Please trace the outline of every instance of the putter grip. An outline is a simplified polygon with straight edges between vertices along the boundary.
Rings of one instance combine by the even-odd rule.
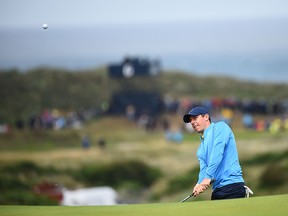
[[[210,184],[210,185],[216,181],[215,179],[211,179]],[[194,193],[193,193],[189,196],[194,196]]]
[[[181,201],[181,203],[184,202],[193,196],[194,196],[194,193],[192,193],[192,194],[188,196]],[[214,181],[215,183],[215,179],[211,179],[210,184],[211,185]]]

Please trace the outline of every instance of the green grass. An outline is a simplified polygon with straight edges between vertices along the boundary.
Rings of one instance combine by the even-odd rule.
[[[0,168],[10,167],[16,167],[14,172],[1,173],[2,185],[18,185],[22,183],[31,187],[44,181],[55,182],[70,189],[92,186],[96,186],[74,178],[71,173],[93,167],[106,167],[110,164],[116,164],[131,161],[137,161],[159,170],[163,175],[148,188],[143,188],[136,196],[130,193],[131,187],[124,186],[121,190],[116,188],[123,200],[130,200],[131,196],[138,200],[132,203],[149,203],[153,202],[170,203],[185,195],[191,191],[196,180],[193,171],[199,169],[196,153],[199,143],[199,138],[197,134],[184,133],[184,140],[180,145],[166,142],[163,131],[159,129],[153,132],[148,132],[141,128],[134,122],[128,121],[124,118],[114,117],[97,118],[89,123],[79,130],[43,131],[15,130],[10,133],[0,135]],[[234,131],[237,141],[237,146],[246,184],[255,192],[254,197],[281,194],[288,194],[287,175],[280,175],[287,172],[287,142],[288,136],[287,131],[282,131],[275,136],[266,131],[258,132],[235,127]],[[19,199],[19,189],[13,190],[6,187],[1,187],[7,189],[5,195],[2,190],[0,203],[6,205],[37,205],[29,196],[32,190],[26,189],[27,200],[23,190],[23,199]],[[88,151],[81,148],[81,139],[85,133],[91,138],[91,147]],[[173,128],[183,124],[181,117],[169,115],[170,122],[173,122]],[[36,172],[26,172],[19,164],[30,165],[36,165]],[[102,149],[97,145],[99,138],[104,138],[106,142],[106,148]],[[210,193],[205,193],[200,197],[192,201],[206,200],[210,199]],[[271,176],[266,174],[269,170],[273,170],[272,178],[263,178],[263,176]],[[282,179],[283,184],[273,182],[279,175]],[[42,206],[47,203],[37,203]],[[112,186],[106,181],[105,185]],[[48,170],[56,170],[52,173]]]
[[[108,216],[117,216],[121,215],[130,216],[159,216],[165,215],[166,216],[175,215],[179,216],[183,215],[212,216],[210,215],[232,216],[230,215],[237,216],[254,216],[261,215],[270,216],[285,215],[288,211],[288,195],[278,195],[274,196],[269,196],[257,197],[246,199],[240,199],[216,201],[209,201],[178,203],[147,204],[106,206],[72,206],[74,207],[63,206],[0,206],[0,215],[3,216],[49,216],[69,216],[73,215],[90,216],[95,215],[99,216],[103,215]]]

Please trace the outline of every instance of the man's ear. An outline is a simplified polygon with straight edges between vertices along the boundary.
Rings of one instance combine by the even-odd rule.
[[[209,121],[209,114],[205,114],[205,117],[206,121]]]

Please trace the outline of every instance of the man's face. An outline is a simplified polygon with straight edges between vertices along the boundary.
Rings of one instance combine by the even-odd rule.
[[[190,122],[194,130],[198,133],[203,133],[205,129],[209,126],[209,115],[207,114],[203,115],[193,116],[190,117]]]

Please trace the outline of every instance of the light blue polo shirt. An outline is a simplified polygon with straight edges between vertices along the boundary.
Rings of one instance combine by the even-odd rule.
[[[235,183],[244,182],[242,175],[242,171],[239,162],[238,155],[235,138],[233,133],[230,127],[224,122],[219,122],[217,123],[211,123],[209,127],[204,130],[204,136],[200,137],[201,143],[197,151],[197,157],[199,161],[200,165],[200,169],[198,183],[201,183],[204,178],[216,179],[213,184],[212,189],[218,188],[230,184]]]

